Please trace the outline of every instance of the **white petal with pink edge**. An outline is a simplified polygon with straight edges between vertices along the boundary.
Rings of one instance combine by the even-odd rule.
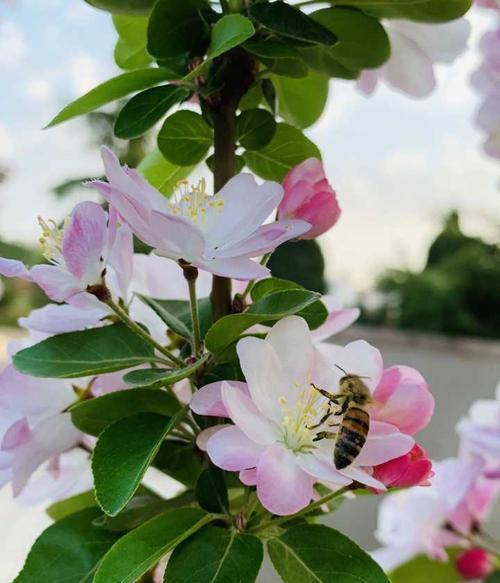
[[[236,426],[229,426],[219,430],[208,439],[206,443],[207,453],[214,464],[222,469],[229,471],[239,471],[256,466],[265,448],[252,441]]]

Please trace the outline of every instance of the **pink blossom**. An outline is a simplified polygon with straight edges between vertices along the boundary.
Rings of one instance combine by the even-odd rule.
[[[465,51],[470,31],[470,24],[464,18],[445,24],[426,24],[403,20],[392,20],[384,22],[384,26],[389,36],[391,47],[391,57],[380,69],[363,71],[358,80],[358,89],[366,95],[372,95],[379,81],[383,81],[395,90],[414,98],[422,98],[427,96],[435,89],[436,83],[434,65],[438,63],[452,63],[459,55]]]
[[[371,476],[371,468],[408,453],[414,445],[413,438],[401,432],[395,425],[379,420],[372,420],[367,440],[359,455],[350,466],[341,470],[336,469],[333,462],[333,443],[329,440],[314,441],[317,432],[329,428],[325,423],[316,427],[328,408],[328,402],[311,384],[321,387],[337,387],[343,374],[323,357],[314,346],[307,324],[302,318],[291,316],[275,324],[265,339],[250,337],[240,340],[237,349],[241,367],[247,383],[223,382],[213,383],[202,388],[193,396],[191,408],[199,414],[230,417],[234,424],[217,429],[211,428],[208,438],[203,437],[208,454],[214,464],[228,471],[238,471],[243,482],[257,486],[257,494],[264,507],[276,514],[291,514],[306,506],[312,499],[314,482],[321,482],[337,487],[355,481],[383,490],[385,485]],[[347,346],[338,356],[338,363],[353,373],[367,377],[366,383],[372,391],[382,376],[382,362],[378,351],[361,340]]]
[[[299,238],[305,239],[312,239],[324,233],[336,224],[340,216],[341,211],[337,199],[336,194],[327,180],[321,161],[315,158],[309,158],[289,171],[283,182],[284,196],[278,207],[278,214],[280,218],[291,219],[301,219],[310,223],[311,228]]]
[[[489,9],[500,10],[500,0],[475,0],[476,5],[480,7]]]
[[[464,459],[450,458],[434,464],[434,474],[430,486],[425,488],[417,487],[398,492],[384,498],[379,506],[378,525],[375,535],[383,547],[374,553],[374,557],[384,569],[390,570],[420,554],[426,554],[431,558],[445,561],[447,557],[446,548],[461,544],[467,531],[458,529],[454,521],[458,508],[472,496],[483,467],[482,461],[477,458]]]
[[[279,244],[301,235],[311,227],[307,222],[296,220],[284,220],[263,224],[283,198],[283,189],[277,183],[269,182],[258,185],[250,174],[241,174],[231,179],[218,194],[210,197],[205,191],[205,182],[201,180],[197,187],[185,188],[176,202],[167,199],[144,180],[136,171],[120,166],[118,159],[109,149],[103,147],[102,152],[108,182],[94,181],[89,184],[105,197],[139,238],[154,248],[157,254],[175,260],[182,259],[201,269],[217,275],[246,280],[262,277],[270,273],[267,268],[251,260],[275,249]]]
[[[0,374],[0,466],[4,481],[12,481],[14,494],[18,495],[24,488],[33,472],[43,463],[74,447],[78,443],[81,433],[72,425],[69,413],[64,412],[75,400],[75,395],[71,387],[59,380],[34,378],[19,373],[9,364]]]
[[[78,307],[97,307],[99,303],[94,296],[87,293],[87,289],[102,282],[103,272],[107,271],[108,282],[120,298],[126,294],[132,267],[132,236],[128,227],[124,225],[118,227],[114,211],[109,216],[98,204],[91,202],[82,202],[76,206],[71,216],[60,229],[54,222],[40,221],[43,234],[41,240],[42,248],[49,264],[37,265],[28,270],[21,262],[0,258],[0,274],[9,277],[18,277],[33,281],[43,289],[49,298],[57,302],[68,302]]]
[[[374,467],[373,476],[387,487],[405,488],[415,486],[427,486],[430,484],[429,479],[433,476],[432,467],[432,463],[423,449],[416,443],[412,450],[403,456]]]
[[[494,571],[494,560],[492,556],[483,549],[479,548],[472,548],[465,551],[457,557],[456,562],[457,569],[462,576],[466,581],[473,580],[482,580]]]
[[[315,342],[320,342],[326,340],[332,336],[344,330],[354,323],[359,318],[360,312],[359,308],[345,308],[337,297],[333,295],[324,295],[322,300],[329,312],[327,319],[320,327],[312,331],[312,336]]]

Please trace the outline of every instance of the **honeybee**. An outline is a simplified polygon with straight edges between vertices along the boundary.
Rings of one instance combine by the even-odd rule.
[[[366,441],[370,425],[370,419],[368,410],[372,402],[370,391],[362,379],[366,377],[348,373],[339,366],[335,365],[345,374],[339,381],[339,392],[335,394],[312,385],[319,392],[328,399],[329,409],[317,424],[308,429],[313,429],[322,426],[332,415],[341,416],[341,420],[330,427],[338,427],[337,432],[327,431],[321,431],[317,433],[313,441],[319,441],[325,439],[335,439],[333,455],[335,467],[340,470],[350,465],[358,456]]]

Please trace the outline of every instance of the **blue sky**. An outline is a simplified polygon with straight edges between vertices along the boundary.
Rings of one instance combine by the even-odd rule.
[[[479,62],[475,47],[482,32],[494,24],[488,12],[477,11],[470,17],[473,27],[469,50],[451,66],[440,66],[437,71],[439,89],[427,100],[415,101],[381,86],[372,98],[361,96],[350,82],[332,82],[330,99],[324,116],[308,133],[320,145],[329,177],[337,191],[344,211],[341,222],[321,240],[328,259],[328,275],[331,280],[340,280],[357,289],[368,289],[376,274],[387,267],[420,267],[424,259],[426,248],[444,213],[451,208],[458,208],[463,214],[466,232],[492,237],[498,236],[500,214],[499,165],[482,155],[480,148],[482,137],[474,125],[473,118],[480,99],[468,87],[468,78]],[[0,189],[0,232],[5,239],[32,242],[39,236],[35,217],[40,214],[58,219],[68,212],[76,201],[89,196],[86,190],[61,203],[50,194],[50,187],[69,176],[101,174],[98,150],[90,148],[89,128],[77,120],[50,130],[40,129],[63,105],[117,72],[112,55],[115,37],[109,15],[92,9],[81,0],[11,0],[0,5],[0,162],[11,166],[11,179]]]

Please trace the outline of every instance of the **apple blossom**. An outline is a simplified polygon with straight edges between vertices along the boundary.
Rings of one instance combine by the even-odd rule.
[[[327,339],[336,334],[346,329],[359,318],[360,312],[360,308],[344,308],[338,297],[327,293],[321,300],[328,310],[328,315],[324,323],[319,327],[311,332],[313,338],[315,342],[320,342]]]
[[[450,458],[434,464],[434,476],[429,487],[423,488],[417,487],[397,492],[383,499],[379,507],[378,522],[375,536],[384,546],[372,554],[385,570],[390,570],[420,554],[425,554],[434,559],[447,560],[446,547],[460,544],[467,532],[458,530],[452,520],[457,509],[473,491],[483,463],[477,458],[464,459]]]
[[[301,235],[300,239],[312,239],[324,233],[336,224],[340,216],[341,211],[334,191],[326,178],[323,166],[320,160],[315,158],[309,158],[290,170],[283,181],[284,195],[278,207],[278,217],[288,219],[301,219],[310,223],[311,227],[307,232]]]
[[[333,464],[333,443],[327,440],[314,441],[316,434],[325,427],[316,425],[329,407],[327,401],[311,384],[334,391],[343,373],[332,365],[337,364],[349,372],[365,377],[368,388],[372,391],[376,389],[383,375],[383,365],[379,352],[364,341],[354,342],[336,351],[336,360],[330,362],[315,348],[307,323],[301,318],[292,315],[275,324],[265,339],[249,337],[239,341],[237,348],[240,364],[247,383],[217,382],[201,388],[192,398],[191,407],[195,413],[230,418],[235,424],[218,429],[211,427],[208,439],[203,437],[208,454],[214,464],[228,471],[239,471],[241,480],[246,484],[256,485],[258,497],[263,505],[275,514],[291,514],[306,506],[312,499],[314,482],[322,482],[337,487],[355,481],[383,491],[385,486],[370,474],[373,467],[408,453],[415,443],[411,436],[401,431],[395,423],[386,421],[382,413],[372,419],[366,443],[352,465],[338,471]],[[401,399],[397,405],[401,414],[411,417],[412,399],[406,410]],[[393,413],[389,407],[389,417]]]
[[[68,302],[80,307],[95,307],[99,305],[95,297],[88,293],[89,289],[102,283],[104,274],[106,274],[108,284],[120,298],[126,295],[132,267],[132,235],[127,225],[118,225],[116,215],[113,211],[108,215],[98,204],[91,202],[82,202],[77,205],[61,229],[52,221],[47,222],[41,219],[42,235],[40,241],[44,255],[50,264],[37,265],[28,270],[22,262],[0,258],[0,274],[9,277],[18,277],[34,282],[43,289],[49,298],[57,302]]]
[[[494,561],[492,556],[482,548],[472,548],[465,551],[458,556],[456,560],[456,567],[459,572],[466,581],[483,579],[493,572],[494,568]]]
[[[308,222],[297,220],[280,220],[267,224],[263,223],[279,204],[283,196],[283,189],[277,183],[267,182],[259,186],[250,174],[241,174],[231,179],[215,196],[207,195],[203,179],[197,187],[185,187],[176,199],[168,200],[151,186],[134,170],[120,166],[118,159],[109,149],[102,147],[102,154],[108,182],[96,181],[90,182],[89,186],[98,190],[119,213],[121,217],[141,240],[153,247],[157,254],[176,260],[181,259],[213,274],[244,280],[259,278],[270,273],[267,268],[251,260],[276,248],[279,244],[303,234],[311,227]]]
[[[444,24],[426,24],[403,20],[392,20],[384,22],[391,44],[391,57],[380,69],[363,71],[358,80],[358,89],[366,95],[372,95],[379,81],[384,81],[393,88],[411,97],[418,98],[426,97],[435,89],[436,83],[434,71],[434,65],[438,63],[452,63],[466,48],[470,30],[470,24],[464,18]]]

